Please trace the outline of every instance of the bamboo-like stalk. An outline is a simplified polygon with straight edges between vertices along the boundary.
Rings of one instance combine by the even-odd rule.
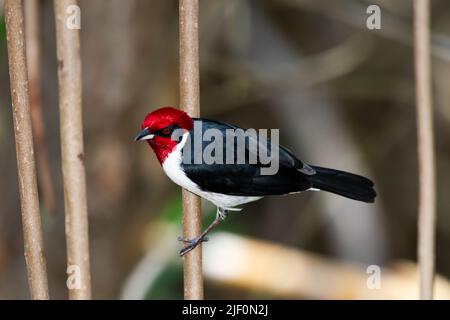
[[[16,148],[19,182],[25,253],[30,291],[32,299],[49,299],[48,286],[44,248],[40,214],[33,146],[33,141],[29,99],[25,47],[22,0],[5,0],[5,11],[7,35],[9,68]]]
[[[31,115],[34,139],[36,148],[39,179],[45,208],[49,214],[55,214],[55,201],[54,190],[48,158],[45,136],[45,128],[42,111],[41,101],[40,78],[41,71],[40,56],[39,27],[39,0],[28,0],[24,2],[25,20],[26,54],[27,59],[28,75],[30,93]]]
[[[191,116],[195,117],[199,116],[200,110],[199,65],[198,21],[198,0],[179,0],[179,7],[180,56],[180,107]],[[188,300],[196,300],[203,299],[202,251],[201,244],[193,250],[185,255],[183,259],[184,265],[184,298]],[[197,237],[201,234],[201,217],[200,198],[186,190],[183,190],[183,237],[189,239]]]
[[[68,266],[73,272],[75,286],[69,286],[69,299],[91,299],[91,294],[88,232],[88,219],[86,193],[86,185],[84,161],[84,153],[82,123],[82,88],[79,29],[69,29],[66,23],[68,18],[67,7],[77,5],[77,0],[55,0],[54,4],[56,24],[56,33],[58,68],[60,121],[61,131],[62,166],[63,173],[66,221],[67,259]]]
[[[436,200],[435,189],[435,165],[433,127],[433,122],[431,82],[430,39],[430,5],[429,0],[414,0],[415,56],[416,80],[416,100],[418,148],[419,176],[418,237],[418,257],[420,269],[420,295],[421,299],[433,299],[433,287],[435,267],[435,204]]]

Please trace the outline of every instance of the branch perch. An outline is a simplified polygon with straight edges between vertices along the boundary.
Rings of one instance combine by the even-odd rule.
[[[49,299],[45,257],[38,196],[35,162],[34,158],[33,141],[26,63],[22,1],[14,0],[6,0],[5,5],[9,68],[11,92],[18,171],[23,230],[24,236],[25,257],[27,268],[31,299]]]
[[[417,124],[418,148],[419,178],[418,235],[418,256],[420,272],[420,295],[421,299],[433,299],[433,287],[435,267],[435,204],[436,200],[435,189],[435,172],[434,139],[433,135],[431,79],[430,42],[430,5],[429,0],[414,0],[415,58],[416,80],[416,102]]]
[[[63,175],[66,218],[66,232],[68,268],[75,271],[71,276],[78,277],[74,286],[69,286],[69,299],[91,299],[89,248],[88,235],[88,219],[86,193],[86,185],[84,161],[84,153],[82,123],[82,90],[81,67],[79,29],[69,29],[66,23],[68,18],[67,7],[77,5],[77,0],[54,0],[56,27],[56,33],[58,68],[60,121],[61,131],[62,166]]]
[[[199,62],[198,16],[199,9],[198,6],[198,0],[179,0],[179,7],[180,56],[180,108],[193,117],[198,117],[200,113]],[[200,244],[199,246],[184,256],[184,297],[188,300],[199,300],[204,298],[203,289],[202,260],[202,249]],[[187,239],[195,238],[201,234],[201,202],[199,197],[183,189],[183,237]]]

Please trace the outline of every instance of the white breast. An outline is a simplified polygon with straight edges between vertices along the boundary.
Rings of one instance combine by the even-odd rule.
[[[163,169],[168,177],[176,184],[199,196],[204,198],[217,206],[225,209],[253,201],[259,200],[261,197],[232,196],[218,193],[204,191],[200,189],[200,187],[187,177],[181,167],[182,155],[181,151],[187,140],[189,133],[184,133],[181,141],[167,157],[163,164]]]

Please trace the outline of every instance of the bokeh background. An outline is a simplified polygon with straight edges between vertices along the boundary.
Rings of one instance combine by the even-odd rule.
[[[305,162],[354,172],[373,178],[379,195],[374,205],[358,203],[327,194],[312,193],[269,198],[247,205],[241,213],[231,213],[214,237],[204,245],[205,289],[206,298],[330,298],[415,297],[417,290],[415,265],[417,232],[417,171],[414,72],[412,37],[412,5],[410,0],[200,0],[201,113],[203,117],[221,120],[247,128],[280,128],[282,144],[288,146]],[[178,106],[178,1],[136,0],[81,0],[81,37],[83,72],[83,107],[88,195],[93,298],[182,298],[182,271],[176,238],[181,232],[181,192],[164,174],[150,149],[143,143],[134,143],[133,138],[146,114],[162,105]],[[29,298],[23,249],[4,22],[2,16],[0,29],[0,299]],[[42,213],[51,298],[67,297],[63,190],[62,185],[53,2],[42,0],[40,30],[42,72],[41,87],[47,146],[56,199],[56,212],[50,215],[42,206]],[[450,255],[448,249],[450,238],[450,196],[450,91],[448,87],[450,64],[450,2],[443,0],[432,0],[433,81],[438,193],[437,269],[442,297],[449,298]],[[380,31],[366,28],[367,7],[376,3],[382,10]],[[366,284],[368,265],[381,266],[381,290],[369,290]],[[211,204],[203,203],[204,225],[214,218],[215,210]]]

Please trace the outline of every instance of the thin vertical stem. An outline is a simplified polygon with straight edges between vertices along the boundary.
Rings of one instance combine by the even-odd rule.
[[[35,165],[33,146],[33,141],[29,99],[25,47],[22,1],[14,0],[5,0],[5,11],[7,35],[10,80],[16,148],[21,206],[25,253],[30,291],[32,299],[49,299],[43,239],[41,224]]]
[[[37,154],[37,159],[39,179],[45,207],[48,213],[53,214],[55,211],[55,200],[54,191],[47,151],[45,137],[45,129],[42,111],[41,101],[40,78],[41,71],[40,58],[39,25],[39,0],[28,0],[24,2],[25,19],[26,55],[27,59],[29,86],[30,92],[31,116],[33,129],[33,133]]]
[[[88,219],[86,193],[86,187],[82,122],[82,88],[79,30],[75,27],[69,28],[73,15],[78,13],[69,9],[77,5],[77,0],[54,0],[56,27],[56,33],[58,68],[59,90],[59,100],[61,135],[62,163],[66,218],[66,231],[68,271],[72,272],[71,277],[75,281],[69,287],[69,299],[91,299],[91,294],[89,250],[88,233]]]
[[[179,0],[179,7],[180,56],[180,107],[191,116],[198,117],[200,112],[199,63],[198,17],[198,0]],[[196,300],[203,299],[202,252],[201,244],[184,256],[184,298],[190,300]],[[189,239],[197,237],[201,234],[201,221],[200,198],[186,190],[183,190],[183,237]]]
[[[432,111],[431,74],[430,47],[430,5],[429,0],[414,0],[415,56],[416,80],[416,94],[418,149],[419,175],[418,240],[418,255],[420,271],[420,295],[421,299],[432,299],[433,295],[433,289],[435,262],[435,204],[436,200],[435,189],[435,165]]]

